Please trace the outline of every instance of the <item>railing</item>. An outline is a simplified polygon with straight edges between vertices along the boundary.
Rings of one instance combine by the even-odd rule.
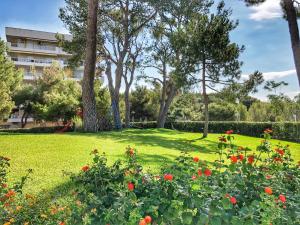
[[[35,44],[27,46],[23,43],[11,43],[11,47],[17,47],[21,48],[34,49],[41,50],[56,51],[56,46],[42,45]]]
[[[23,62],[30,63],[47,64],[51,64],[55,62],[57,62],[62,66],[66,66],[68,64],[67,61],[62,60],[48,59],[41,59],[27,58],[15,57],[11,57],[11,60],[15,62]]]

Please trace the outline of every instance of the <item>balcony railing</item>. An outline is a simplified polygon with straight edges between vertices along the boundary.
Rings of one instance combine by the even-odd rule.
[[[11,46],[14,47],[23,48],[34,49],[41,50],[56,51],[56,46],[45,45],[41,45],[35,44],[27,46],[23,43],[11,43]]]
[[[20,65],[24,65],[35,66],[33,65],[40,66],[50,66],[52,63],[57,62],[61,65],[60,66],[64,67],[68,65],[68,62],[64,60],[47,59],[29,58],[15,57],[11,57],[11,60],[16,63],[14,64]]]
[[[64,52],[61,47],[46,45],[40,45],[36,44],[26,45],[23,43],[15,43],[7,42],[7,44],[8,48],[12,50],[25,51],[41,52],[43,53],[59,55],[66,55],[70,56],[71,54]]]

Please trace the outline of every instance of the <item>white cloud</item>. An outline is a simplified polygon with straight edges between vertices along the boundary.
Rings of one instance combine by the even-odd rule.
[[[282,10],[280,4],[280,0],[267,0],[267,1],[257,6],[254,6],[249,9],[253,12],[250,13],[250,19],[258,21],[271,19],[278,18],[282,17]]]
[[[283,78],[291,75],[296,75],[296,70],[286,70],[288,71],[275,72],[271,72],[263,73],[263,75],[265,79],[266,80],[270,80]]]
[[[283,78],[291,75],[296,75],[296,70],[287,70],[287,71],[271,72],[267,72],[263,73],[263,76],[265,80],[271,80]],[[243,77],[242,78],[246,79],[250,76],[245,74],[241,76]]]

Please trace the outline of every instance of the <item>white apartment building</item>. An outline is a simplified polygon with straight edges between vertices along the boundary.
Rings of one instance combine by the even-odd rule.
[[[7,52],[8,56],[14,63],[17,68],[22,68],[24,75],[24,82],[29,83],[33,81],[35,77],[41,75],[44,68],[51,65],[55,61],[59,63],[62,67],[67,68],[67,60],[71,55],[63,51],[58,45],[58,41],[56,37],[56,33],[33,30],[18,28],[6,27],[5,29],[8,49]],[[7,121],[9,125],[15,126],[19,126],[23,113],[21,109],[14,109],[10,117]],[[83,64],[78,68],[74,70],[68,69],[68,73],[72,79],[81,80],[83,76],[83,69],[84,71]],[[71,40],[73,36],[69,35],[63,34],[66,40]],[[34,118],[28,118],[28,122],[34,122]]]
[[[58,46],[58,42],[56,37],[56,33],[33,30],[18,28],[6,27],[5,29],[8,49],[8,54],[9,58],[13,61],[17,68],[23,69],[24,73],[24,81],[29,82],[34,79],[34,76],[37,76],[42,73],[44,67],[50,66],[54,61],[58,62],[62,67],[67,67],[67,60],[71,55],[65,52]],[[83,76],[83,65],[71,72],[71,77],[77,80],[81,80]],[[63,34],[66,40],[71,40],[72,36],[71,35]]]

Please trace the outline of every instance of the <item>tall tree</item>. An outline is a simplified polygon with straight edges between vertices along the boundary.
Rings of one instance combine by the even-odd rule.
[[[206,15],[194,15],[193,19],[187,24],[187,26],[178,31],[177,35],[173,39],[172,44],[182,48],[183,56],[186,60],[185,65],[191,65],[188,69],[194,74],[199,74],[198,78],[194,78],[201,83],[204,107],[205,123],[203,133],[203,137],[207,137],[208,133],[209,112],[208,108],[209,102],[207,91],[207,89],[216,90],[215,86],[218,84],[221,85],[226,85],[234,83],[236,79],[240,79],[241,70],[240,69],[241,63],[238,59],[241,52],[243,51],[244,47],[239,47],[237,44],[230,41],[230,32],[236,28],[237,22],[230,20],[231,11],[224,8],[226,3],[222,2],[218,5],[216,14]],[[183,67],[184,71],[187,69]]]
[[[294,60],[295,65],[299,84],[300,87],[300,40],[298,24],[297,17],[299,16],[300,2],[299,0],[281,0],[281,4],[283,9],[284,15],[284,17],[288,22],[290,36],[292,48]],[[249,5],[256,5],[266,1],[267,0],[245,0],[248,6]]]
[[[164,127],[170,106],[174,98],[180,89],[189,85],[187,81],[185,73],[179,73],[179,69],[184,61],[181,55],[180,49],[170,43],[174,35],[177,31],[185,26],[194,14],[201,14],[206,13],[212,2],[208,0],[193,1],[187,0],[175,0],[171,1],[165,0],[157,1],[155,6],[158,10],[159,17],[156,22],[157,23],[153,30],[153,41],[154,39],[152,50],[148,62],[148,66],[155,68],[159,73],[156,75],[148,74],[143,77],[146,79],[161,85],[160,102],[159,113],[157,121],[157,127],[160,128]]]
[[[123,76],[125,84],[124,101],[125,99],[125,126],[127,129],[130,125],[130,89],[133,83],[135,76],[136,71],[140,66],[141,62],[141,58],[144,48],[144,43],[143,41],[139,41],[138,42],[137,37],[133,39],[133,43],[127,56],[127,57],[126,61],[124,65],[125,69],[124,70]]]
[[[12,100],[12,96],[15,91],[19,86],[21,82],[22,78],[22,73],[21,71],[16,69],[13,63],[6,56],[6,46],[4,42],[0,38],[0,119],[2,119],[8,116],[10,112],[14,105],[14,103]]]
[[[130,73],[124,74],[124,64],[126,63],[126,59],[131,51],[136,39],[143,33],[143,31],[155,17],[156,13],[155,9],[144,0],[115,0],[111,1],[104,1],[104,6],[103,15],[104,25],[103,32],[105,44],[103,46],[103,51],[107,69],[106,74],[109,85],[108,85],[111,95],[111,102],[115,126],[116,130],[122,128],[121,122],[119,105],[122,77],[129,75],[129,76],[133,75]],[[115,66],[114,77],[112,73],[112,64]]]
[[[87,36],[86,45],[86,53],[84,71],[84,75],[82,83],[82,93],[83,115],[83,123],[84,131],[89,132],[96,132],[98,129],[97,115],[96,106],[94,87],[95,71],[96,65],[96,55],[97,33],[97,18],[98,4],[98,0],[89,0],[88,5],[87,30],[86,38]]]

